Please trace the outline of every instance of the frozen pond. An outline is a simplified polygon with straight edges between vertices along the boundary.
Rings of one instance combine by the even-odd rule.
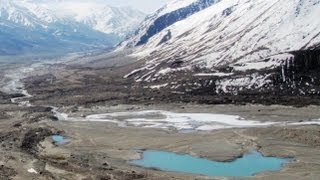
[[[114,123],[121,127],[136,127],[149,128],[170,129],[174,128],[180,131],[209,131],[219,129],[241,128],[260,127],[266,127],[275,125],[279,126],[296,125],[320,125],[320,120],[313,120],[297,122],[275,122],[271,120],[267,122],[262,122],[253,120],[249,120],[236,115],[215,114],[207,113],[178,113],[160,110],[144,110],[146,111],[120,112],[114,112],[110,113],[98,114],[89,115],[85,117],[70,117],[66,114],[60,112],[61,118],[58,120],[75,121],[102,122],[109,122]]]
[[[117,123],[120,126],[129,126],[149,128],[158,128],[165,129],[174,128],[178,130],[198,130],[203,131],[219,129],[236,128],[253,127],[266,126],[274,124],[273,122],[263,122],[248,120],[243,119],[239,116],[219,114],[199,113],[177,113],[165,111],[157,110],[147,110],[149,111],[125,112],[119,112],[103,114],[90,115],[85,118],[86,121],[101,121]]]
[[[149,168],[154,168],[165,171],[179,172],[186,173],[203,175],[208,176],[218,176],[241,177],[245,177],[252,176],[258,173],[266,172],[271,171],[277,171],[282,169],[284,163],[291,161],[291,159],[280,158],[274,157],[265,157],[260,153],[256,151],[251,152],[236,160],[231,162],[221,162],[213,161],[188,155],[182,155],[170,152],[160,151],[148,150],[143,152],[142,159],[138,160],[131,161],[130,163],[136,165]]]

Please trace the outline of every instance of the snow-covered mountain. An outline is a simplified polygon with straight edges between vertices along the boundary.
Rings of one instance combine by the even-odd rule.
[[[168,27],[179,21],[183,20],[196,13],[210,6],[215,3],[215,0],[197,0],[199,1],[191,0],[176,0],[169,3],[164,7],[160,9],[154,14],[146,18],[146,19],[142,24],[139,29],[136,33],[136,35],[123,42],[121,46],[131,47],[145,44],[151,37],[162,31]]]
[[[118,49],[129,48],[135,48],[133,55],[146,61],[145,65],[129,74],[125,77],[134,77],[136,81],[145,82],[156,84],[169,82],[165,87],[170,88],[175,91],[178,89],[190,91],[197,89],[210,88],[213,93],[238,93],[244,90],[269,88],[280,81],[288,82],[287,70],[294,66],[305,67],[310,65],[303,62],[303,53],[315,53],[309,56],[314,58],[309,61],[320,65],[319,56],[316,51],[320,45],[320,21],[316,20],[320,17],[320,0],[177,0],[169,4],[152,15],[148,17],[136,34],[120,44]],[[190,85],[190,79],[194,82]],[[300,56],[300,61],[296,60]],[[197,81],[201,79],[201,83]]]
[[[97,48],[106,48],[111,47],[120,42],[126,36],[131,33],[144,18],[146,16],[139,11],[134,10],[130,8],[117,8],[99,4],[94,1],[84,2],[70,1],[28,0],[0,0],[0,54],[19,54],[27,52],[49,52],[53,50],[58,51],[74,51]]]
[[[137,10],[135,10],[129,7],[122,7],[117,8],[102,4],[95,1],[86,1],[64,0],[57,1],[41,0],[23,0],[20,4],[28,9],[39,18],[44,20],[48,22],[56,21],[60,19],[69,19],[88,26],[98,31],[108,34],[115,34],[123,38],[125,36],[131,31],[135,28],[138,27],[140,22],[145,18],[145,14]]]

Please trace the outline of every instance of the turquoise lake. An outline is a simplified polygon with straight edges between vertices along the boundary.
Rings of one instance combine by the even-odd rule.
[[[195,174],[209,176],[218,176],[241,177],[245,177],[252,176],[258,173],[266,172],[271,171],[277,171],[282,169],[284,163],[291,161],[292,160],[288,158],[266,157],[256,151],[251,152],[236,160],[231,162],[218,162],[196,157],[189,155],[183,155],[170,152],[158,151],[152,150],[148,150],[143,152],[143,159],[130,161],[132,164],[148,168],[154,168],[165,171],[179,172],[184,173]]]
[[[68,143],[70,140],[65,138],[66,137],[64,137],[60,135],[54,135],[53,134],[52,139],[56,144],[61,145]]]

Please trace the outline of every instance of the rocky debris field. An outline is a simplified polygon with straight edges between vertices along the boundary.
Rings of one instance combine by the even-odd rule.
[[[2,154],[0,158],[0,179],[79,179],[111,179],[144,179],[146,175],[133,171],[120,170],[110,165],[103,157],[99,157],[89,152],[82,153],[80,152],[74,152],[66,157],[60,154],[52,155],[44,153],[47,147],[40,144],[44,142],[53,148],[56,147],[51,139],[51,135],[64,133],[60,130],[47,124],[46,122],[51,122],[53,115],[50,108],[40,107],[24,107],[13,104],[10,101],[11,95],[6,95],[2,94],[0,106],[1,115],[0,122],[0,151]],[[63,174],[54,171],[63,171]]]
[[[274,104],[298,106],[319,105],[320,101],[318,93],[319,88],[317,82],[319,65],[317,61],[310,61],[310,64],[303,64],[303,58],[298,53],[295,65],[285,66],[285,71],[280,67],[273,70],[257,71],[249,71],[245,74],[235,74],[231,76],[222,78],[227,79],[229,83],[233,84],[238,82],[237,77],[244,76],[253,81],[256,75],[267,77],[272,83],[268,85],[255,87],[256,81],[250,88],[242,87],[232,87],[226,83],[225,89],[230,91],[217,93],[217,86],[216,81],[220,81],[221,77],[211,76],[195,76],[193,72],[185,71],[163,76],[162,80],[155,82],[138,81],[133,77],[124,78],[129,72],[137,68],[143,62],[127,63],[123,63],[120,65],[113,64],[109,66],[107,62],[104,64],[100,61],[77,65],[55,65],[50,67],[44,71],[29,77],[24,80],[28,92],[35,95],[31,101],[35,104],[42,104],[42,102],[50,102],[51,105],[89,105],[110,103],[119,104],[141,104],[178,103],[217,104],[234,104],[243,105],[248,103],[270,105]],[[94,66],[96,62],[100,68]]]
[[[53,111],[54,107],[57,111],[81,117],[91,114],[124,111],[159,109],[177,112],[196,112],[238,115],[251,119],[255,119],[263,121],[289,121],[296,122],[314,120],[320,117],[317,106],[292,107],[288,106],[281,106],[243,105],[247,102],[267,104],[293,104],[298,105],[317,104],[318,100],[309,96],[276,96],[266,95],[267,99],[263,99],[261,94],[255,94],[234,96],[224,95],[215,96],[198,92],[181,93],[156,87],[152,89],[142,82],[138,83],[134,82],[129,78],[123,78],[128,71],[136,68],[137,63],[117,67],[100,65],[98,69],[92,62],[89,67],[85,65],[80,66],[60,64],[52,65],[34,72],[23,80],[24,86],[31,96],[23,98],[31,103],[17,105],[12,102],[12,98],[24,97],[22,93],[12,94],[0,93],[0,152],[4,155],[0,156],[0,179],[113,179],[120,180],[143,179],[207,179],[206,177],[141,168],[128,164],[129,160],[140,158],[137,149],[157,149],[190,154],[215,160],[224,161],[230,161],[253,149],[257,149],[265,155],[289,157],[294,157],[296,161],[285,166],[283,171],[260,174],[250,179],[319,179],[319,143],[320,136],[319,126],[314,125],[296,126],[273,126],[266,128],[233,129],[203,132],[182,133],[174,129],[163,130],[157,129],[124,128],[111,123],[101,122],[78,122],[60,121]],[[70,140],[67,144],[59,145],[52,140],[51,136],[56,134],[65,136]],[[218,106],[208,104],[230,104],[238,104]]]

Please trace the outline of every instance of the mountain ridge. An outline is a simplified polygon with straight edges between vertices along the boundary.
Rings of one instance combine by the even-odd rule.
[[[121,44],[118,49],[129,48],[134,48],[133,56],[145,62],[142,67],[133,71],[124,77],[132,78],[138,83],[147,83],[151,86],[171,82],[167,86],[161,87],[185,93],[205,89],[212,94],[237,94],[250,91],[270,91],[275,88],[285,88],[279,83],[294,83],[299,80],[297,76],[287,79],[286,66],[300,66],[302,61],[298,63],[297,53],[314,53],[308,51],[319,48],[320,36],[320,23],[314,20],[320,16],[320,0],[302,0],[298,1],[284,0],[280,1],[274,0],[267,1],[261,0],[220,0],[186,18],[175,22],[154,35],[146,42],[138,44],[148,30],[161,16],[159,16],[167,7],[152,15],[153,19],[144,22],[145,26],[137,34]],[[317,56],[312,56],[316,58],[312,61],[317,64]],[[296,74],[302,73],[296,68]],[[194,0],[193,2],[202,2],[199,0]],[[189,79],[202,82],[193,82]]]
[[[1,41],[6,42],[7,46],[3,44],[0,51],[2,55],[11,55],[27,53],[37,53],[43,51],[65,51],[67,52],[82,51],[93,49],[110,48],[120,42],[126,35],[131,33],[132,29],[135,29],[136,24],[144,18],[144,14],[130,8],[118,8],[98,5],[93,3],[83,4],[72,3],[68,1],[58,1],[63,4],[53,2],[43,1],[34,1],[28,0],[20,1],[16,0],[12,1],[5,0],[1,0],[0,5],[0,24],[1,28],[0,33]],[[81,9],[76,8],[77,4]],[[97,8],[94,12],[92,8]],[[84,6],[89,4],[90,7]],[[68,10],[73,9],[73,12]],[[48,45],[46,45],[46,40]]]

